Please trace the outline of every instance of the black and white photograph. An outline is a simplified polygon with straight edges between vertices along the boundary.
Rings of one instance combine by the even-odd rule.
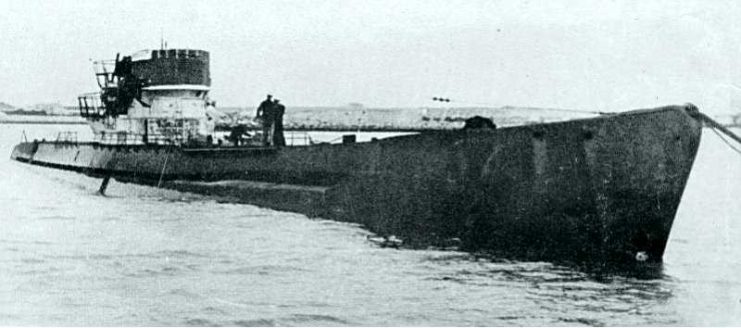
[[[102,1],[0,0],[0,326],[201,326],[398,327],[421,326],[741,326],[741,1],[537,0],[161,0]]]

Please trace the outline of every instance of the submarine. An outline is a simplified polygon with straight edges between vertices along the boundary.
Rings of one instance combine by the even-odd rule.
[[[115,60],[95,62],[99,91],[78,96],[79,110],[94,132],[91,142],[67,138],[21,142],[13,148],[11,159],[27,164],[72,171],[103,179],[102,192],[110,179],[217,196],[260,206],[334,220],[357,223],[380,236],[392,236],[406,247],[421,248],[456,241],[464,251],[484,251],[510,259],[592,262],[660,262],[700,143],[703,114],[692,104],[635,110],[564,121],[497,127],[480,117],[467,120],[464,127],[452,129],[420,129],[414,133],[360,142],[349,136],[340,143],[301,144],[278,147],[257,142],[215,144],[214,127],[209,114],[215,105],[208,99],[211,83],[208,51],[189,49],[144,50]]]

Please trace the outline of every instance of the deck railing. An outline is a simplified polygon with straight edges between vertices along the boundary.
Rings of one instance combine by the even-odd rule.
[[[186,139],[180,134],[177,135],[173,134],[145,134],[124,132],[110,133],[101,132],[103,133],[96,134],[95,139],[98,143],[109,145],[182,145]]]
[[[71,131],[62,131],[57,134],[56,141],[57,143],[61,142],[68,143],[78,143],[77,132]]]
[[[231,143],[226,134],[220,136],[214,135],[211,141],[211,144],[207,144],[207,137],[170,131],[172,132],[164,134],[142,133],[137,133],[121,131],[122,132],[101,132],[94,134],[92,141],[104,145],[158,145],[192,147],[200,148],[207,147],[231,147],[250,146],[255,147],[262,146],[262,137],[260,133],[253,134],[250,138],[242,139],[238,146]],[[335,143],[344,137],[340,137],[325,141],[318,141],[313,139],[309,133],[300,131],[286,131],[284,136],[288,146],[307,146],[322,143]],[[74,131],[57,132],[55,142],[60,143],[79,143],[78,133]],[[226,145],[221,141],[227,141]],[[26,137],[22,133],[22,138]]]
[[[290,146],[301,145],[309,145],[314,142],[313,141],[310,136],[307,132],[302,132],[288,131],[291,132],[287,134],[284,132],[285,139],[286,139],[290,141],[286,143],[290,145]],[[297,145],[296,141],[300,141],[303,143],[298,144]]]

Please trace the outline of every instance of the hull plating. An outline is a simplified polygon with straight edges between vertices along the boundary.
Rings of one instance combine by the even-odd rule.
[[[478,131],[434,131],[358,144],[321,145],[275,149],[210,149],[194,150],[149,146],[106,146],[90,143],[23,143],[16,146],[11,157],[24,162],[80,172],[94,176],[110,175],[123,181],[162,185],[171,188],[231,197],[239,201],[343,221],[357,222],[382,235],[397,235],[413,246],[459,242],[467,250],[486,250],[511,258],[632,261],[640,251],[651,261],[661,260],[676,211],[700,141],[701,123],[691,116],[697,109],[690,106],[662,108],[567,122]]]

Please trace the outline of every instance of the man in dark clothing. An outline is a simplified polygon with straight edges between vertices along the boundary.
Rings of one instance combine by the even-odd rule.
[[[256,117],[262,119],[263,141],[263,145],[266,146],[270,144],[272,132],[274,116],[274,104],[272,100],[272,95],[268,94],[267,99],[262,102],[258,108],[257,111]]]
[[[286,144],[283,132],[283,116],[285,112],[285,106],[281,104],[278,99],[275,99],[273,109],[274,117],[273,126],[274,124],[273,139],[273,144],[278,147],[287,145]]]
[[[235,146],[239,146],[243,141],[244,137],[247,133],[247,129],[246,125],[242,124],[240,124],[231,128],[230,135],[228,136],[228,140],[230,140],[234,145]]]

